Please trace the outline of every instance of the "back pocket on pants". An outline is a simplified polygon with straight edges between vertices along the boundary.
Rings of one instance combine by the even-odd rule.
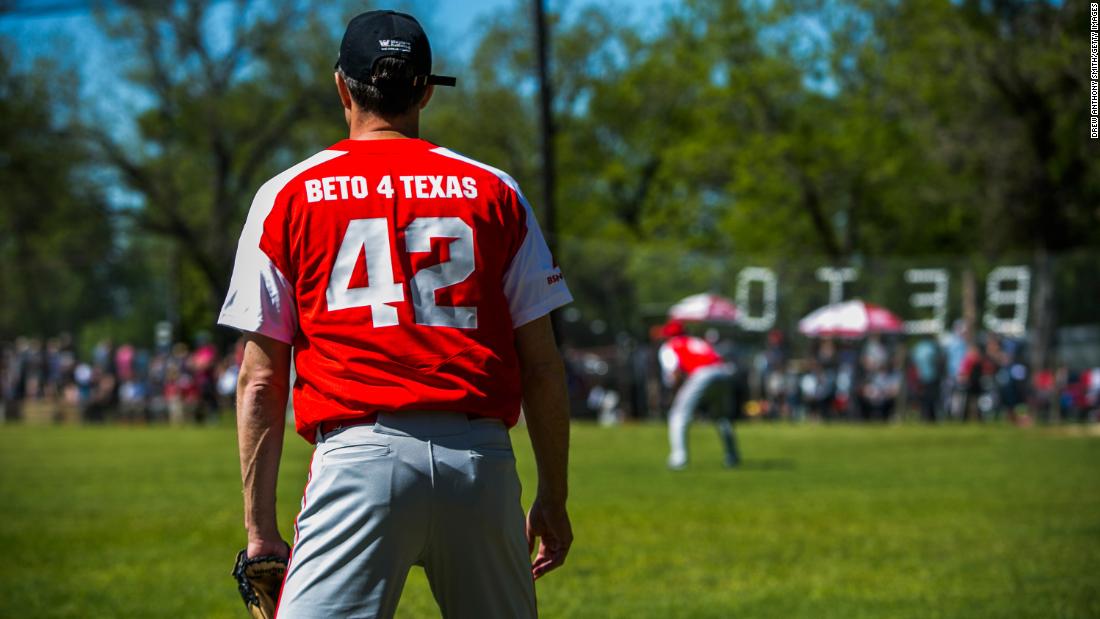
[[[370,444],[355,444],[338,446],[322,454],[322,463],[326,465],[354,463],[386,457],[392,452],[388,445]]]

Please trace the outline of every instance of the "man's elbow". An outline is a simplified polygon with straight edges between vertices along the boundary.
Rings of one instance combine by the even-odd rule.
[[[280,397],[285,395],[287,391],[285,387],[272,382],[262,381],[251,381],[249,382],[240,384],[238,388],[238,393],[242,400],[250,402],[269,402]]]
[[[247,334],[245,338],[244,354],[238,378],[238,396],[272,396],[284,397],[289,387],[290,373],[290,346],[282,342],[256,334]]]
[[[261,368],[246,370],[242,368],[238,381],[238,396],[244,401],[267,401],[273,398],[285,397],[288,390],[288,381],[286,377],[281,377],[271,369]]]

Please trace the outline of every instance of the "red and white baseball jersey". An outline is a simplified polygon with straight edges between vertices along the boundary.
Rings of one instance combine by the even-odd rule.
[[[462,412],[503,419],[511,427],[517,420],[522,393],[513,330],[573,300],[547,247],[532,210],[513,179],[501,171],[419,139],[386,140],[344,140],[272,178],[257,193],[241,236],[232,279],[218,323],[294,344],[295,379],[293,399],[297,432],[311,441],[320,421],[361,418],[377,411],[430,410]]]
[[[698,337],[683,335],[679,335],[671,338],[661,345],[658,352],[658,357],[666,384],[672,384],[672,377],[677,370],[688,376],[700,368],[724,363],[723,359],[708,342]]]

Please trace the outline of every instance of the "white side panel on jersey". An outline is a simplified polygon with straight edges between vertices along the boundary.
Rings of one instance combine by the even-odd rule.
[[[675,372],[679,369],[680,365],[678,356],[666,340],[659,348],[658,357],[663,383],[668,387],[673,386]]]
[[[521,246],[504,274],[503,288],[508,301],[514,328],[541,317],[573,300],[559,269],[555,265],[533,211],[515,180],[507,173],[444,148],[435,148],[431,152],[468,163],[492,173],[514,191],[526,211],[526,229]]]
[[[273,209],[276,197],[288,183],[305,170],[343,155],[345,151],[325,150],[299,163],[267,181],[258,191],[251,206],[239,243],[228,293],[218,320],[219,324],[250,332],[255,332],[291,344],[297,329],[297,316],[294,289],[286,277],[259,247],[265,221]]]

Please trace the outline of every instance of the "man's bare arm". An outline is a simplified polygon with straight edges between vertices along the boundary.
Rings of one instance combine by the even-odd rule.
[[[276,511],[276,488],[284,434],[287,397],[289,392],[290,345],[258,334],[247,334],[237,388],[237,420],[239,449],[244,497],[245,526],[248,534],[248,556],[269,555],[287,556],[287,547],[278,530]]]
[[[532,565],[532,574],[537,578],[563,564],[573,539],[571,527],[566,509],[568,486],[569,411],[564,367],[554,339],[549,316],[545,316],[515,329],[516,346],[520,362],[524,409],[527,428],[532,443],[538,471],[538,490],[528,516],[527,534],[530,550],[534,550],[535,538],[540,538],[539,552]]]

